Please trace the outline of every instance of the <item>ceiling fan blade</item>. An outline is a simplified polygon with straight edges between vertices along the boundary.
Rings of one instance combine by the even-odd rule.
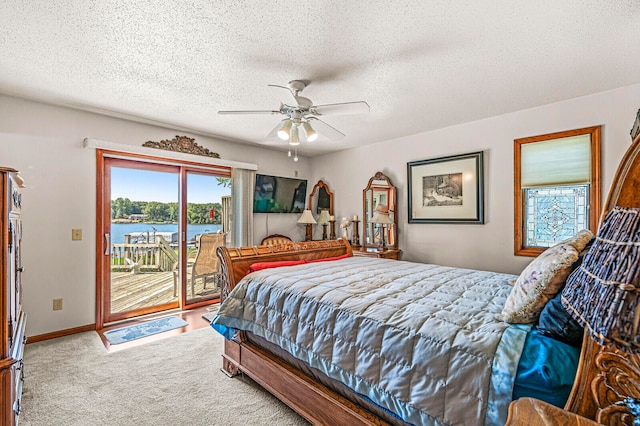
[[[224,115],[239,114],[279,114],[280,112],[281,111],[271,110],[240,110],[238,111],[218,111],[218,114]]]
[[[325,136],[330,139],[342,139],[345,135],[341,132],[323,121],[315,117],[306,117],[312,124],[313,128],[320,134]]]
[[[325,116],[325,115],[342,114],[357,114],[369,112],[370,108],[366,101],[357,101],[355,102],[351,102],[330,104],[320,105],[315,105],[310,108],[310,111],[315,114]]]
[[[274,87],[284,89],[288,92],[295,103],[295,105],[299,105],[298,102],[297,98],[294,94],[289,87],[278,85],[272,84],[268,84],[269,87]]]

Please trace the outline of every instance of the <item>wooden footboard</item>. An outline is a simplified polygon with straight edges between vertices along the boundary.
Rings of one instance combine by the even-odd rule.
[[[359,406],[354,404],[278,358],[247,341],[244,337],[244,333],[239,332],[234,340],[226,340],[223,358],[223,369],[230,377],[243,372],[303,417],[315,424],[374,425],[384,425],[388,424],[381,419]],[[275,246],[261,246],[234,248],[219,247],[217,253],[223,273],[221,295],[223,300],[248,271],[250,265],[256,262],[295,260],[311,260],[352,254],[351,248],[347,240],[332,240],[291,243]]]
[[[281,360],[247,341],[236,341],[226,340],[223,358],[223,369],[230,376],[243,372],[299,414],[314,424],[327,425],[384,425],[388,424],[371,413],[347,400]]]
[[[294,242],[273,246],[249,246],[237,248],[218,247],[217,252],[222,273],[221,294],[222,302],[229,293],[246,274],[252,264],[258,262],[271,262],[291,260],[312,260],[346,255],[353,256],[351,247],[347,241],[343,239],[337,240],[331,240],[300,242]]]

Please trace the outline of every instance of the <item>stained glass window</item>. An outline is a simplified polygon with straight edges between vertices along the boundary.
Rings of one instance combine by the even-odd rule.
[[[525,215],[526,227],[525,244],[530,247],[550,247],[558,242],[575,235],[581,230],[589,228],[588,213],[589,185],[579,185],[543,187],[533,188],[525,188]]]
[[[601,206],[600,195],[600,126],[590,127],[522,138],[514,140],[515,207],[514,212],[514,251],[515,255],[536,256],[557,243],[573,236],[583,229],[589,229],[595,233]]]

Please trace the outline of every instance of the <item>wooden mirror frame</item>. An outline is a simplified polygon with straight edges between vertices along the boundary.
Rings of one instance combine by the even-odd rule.
[[[328,204],[329,215],[334,215],[333,200],[333,194],[329,189],[328,185],[321,180],[319,180],[313,188],[312,192],[309,196],[309,209],[315,214],[320,214],[320,211],[318,211],[318,203],[320,200],[322,193],[323,192],[327,193],[329,206]],[[317,201],[314,206],[314,196],[316,196],[317,191]]]
[[[365,249],[378,248],[380,245],[368,240],[367,235],[374,235],[373,225],[370,220],[373,215],[375,208],[373,196],[369,203],[368,194],[370,190],[372,194],[376,190],[387,192],[387,204],[389,208],[389,216],[393,223],[392,225],[385,229],[385,243],[388,248],[393,249],[398,249],[397,230],[398,219],[397,216],[397,192],[396,188],[388,177],[381,172],[377,172],[369,181],[366,188],[363,191],[363,215],[362,220],[363,224],[362,245]],[[386,180],[386,184],[379,183]],[[370,227],[370,234],[366,230]]]

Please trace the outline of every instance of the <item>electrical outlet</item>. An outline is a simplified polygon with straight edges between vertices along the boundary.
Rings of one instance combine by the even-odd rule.
[[[62,310],[63,308],[63,299],[61,298],[57,299],[53,299],[53,310]]]
[[[77,241],[82,240],[82,229],[72,229],[72,241]]]

